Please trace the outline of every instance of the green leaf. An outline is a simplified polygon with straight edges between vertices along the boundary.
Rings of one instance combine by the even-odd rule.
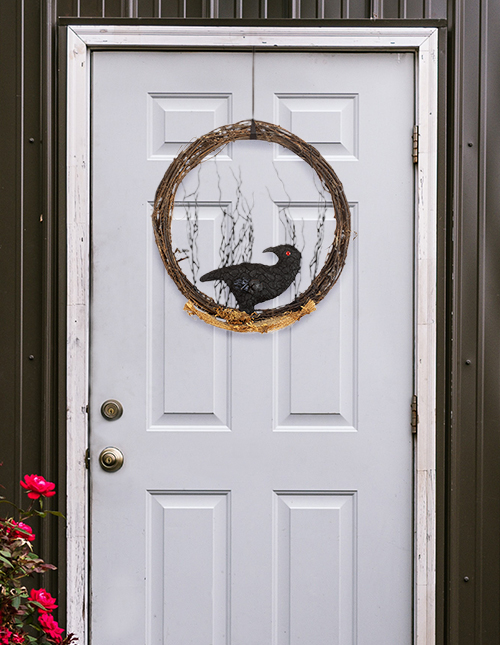
[[[10,568],[14,568],[13,567],[11,563],[11,562],[2,556],[0,556],[0,561],[2,562]]]
[[[19,596],[15,596],[12,601],[12,605],[16,610],[20,608],[19,607],[21,603],[21,597]]]
[[[11,552],[5,549],[1,549],[3,550],[0,550],[0,554],[6,557],[7,558],[11,558]]]
[[[47,511],[47,513],[49,513],[55,516],[60,517],[63,519],[66,519],[64,515],[61,512],[57,511]]]
[[[0,498],[0,503],[4,503],[9,504],[9,505],[14,507],[15,508],[21,513],[24,511],[21,509],[16,505],[8,500],[4,498],[2,498],[1,500]]]
[[[30,600],[29,603],[29,604],[37,607],[46,611],[46,607],[42,604],[39,602],[34,600]]]

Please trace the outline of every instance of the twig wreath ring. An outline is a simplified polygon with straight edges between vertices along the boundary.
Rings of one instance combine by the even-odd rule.
[[[188,300],[184,308],[187,312],[214,326],[238,332],[258,332],[263,333],[284,328],[314,310],[338,279],[345,263],[350,236],[350,213],[348,203],[341,183],[334,171],[317,149],[280,126],[260,121],[248,120],[220,127],[206,134],[189,144],[171,163],[156,191],[152,221],[157,245],[165,268],[178,288]],[[179,265],[173,249],[171,229],[176,193],[184,178],[210,155],[216,153],[233,141],[255,139],[279,144],[297,155],[315,171],[323,187],[330,195],[334,209],[336,222],[334,238],[322,268],[308,287],[291,302],[283,306],[250,313],[221,305],[199,290],[185,275]]]

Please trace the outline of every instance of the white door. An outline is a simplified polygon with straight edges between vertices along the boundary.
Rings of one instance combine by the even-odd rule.
[[[409,412],[413,385],[413,178],[411,145],[414,105],[413,55],[393,53],[195,52],[98,52],[93,54],[92,151],[92,260],[90,445],[91,455],[91,645],[129,644],[140,645],[410,645],[412,629],[412,446]],[[351,207],[353,234],[341,279],[314,312],[290,327],[272,334],[238,334],[214,328],[183,312],[185,300],[163,268],[154,240],[150,217],[157,185],[180,146],[215,127],[251,117],[253,74],[256,119],[278,123],[316,146],[338,173]],[[318,186],[307,166],[282,149],[260,141],[237,142],[186,180],[186,191],[180,190],[173,231],[175,245],[193,247],[193,221],[197,226],[197,277],[220,265],[219,250],[227,213],[251,209],[255,232],[253,262],[273,262],[262,249],[282,242],[295,226],[296,244],[303,249],[302,288],[310,281],[309,259],[321,210],[325,216],[323,257],[333,235],[333,212],[318,196]],[[99,452],[114,445],[124,453],[124,468],[111,474],[98,467]],[[122,418],[109,422],[99,412],[102,402],[118,398],[124,410]],[[184,271],[194,280],[187,258]]]

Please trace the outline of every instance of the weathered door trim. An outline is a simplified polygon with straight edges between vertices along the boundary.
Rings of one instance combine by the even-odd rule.
[[[435,641],[436,563],[436,515],[435,511],[436,451],[436,289],[437,209],[438,29],[433,27],[302,27],[140,26],[79,25],[67,27],[67,256],[68,268],[67,291],[67,536],[68,630],[77,633],[81,643],[87,643],[88,509],[86,454],[88,435],[89,365],[90,205],[90,54],[92,49],[210,48],[241,49],[293,48],[297,50],[394,51],[415,51],[415,122],[418,126],[419,149],[415,180],[415,393],[418,397],[418,429],[415,440],[415,580],[414,603],[415,618],[414,641],[417,645],[433,645]]]

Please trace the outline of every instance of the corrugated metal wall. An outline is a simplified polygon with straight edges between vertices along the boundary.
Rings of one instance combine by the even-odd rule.
[[[0,115],[0,463],[0,481],[14,495],[21,473],[39,472],[58,482],[59,500],[64,501],[65,467],[65,289],[64,209],[59,199],[64,187],[64,151],[64,139],[57,137],[58,101],[64,102],[64,95],[57,91],[58,16],[95,19],[214,18],[276,19],[291,18],[352,20],[401,19],[401,25],[410,20],[448,18],[447,72],[442,68],[441,84],[448,126],[441,129],[441,156],[442,182],[439,251],[442,279],[438,294],[439,312],[438,506],[439,526],[438,557],[439,566],[438,641],[440,645],[494,645],[500,642],[500,252],[500,80],[500,3],[481,0],[0,0]],[[43,533],[43,555],[60,563],[59,600],[64,589],[64,530],[53,525]]]
[[[447,0],[442,0],[59,0],[58,11],[60,16],[82,17],[177,18],[246,18],[278,19],[289,18],[316,19],[402,19],[447,18]]]

